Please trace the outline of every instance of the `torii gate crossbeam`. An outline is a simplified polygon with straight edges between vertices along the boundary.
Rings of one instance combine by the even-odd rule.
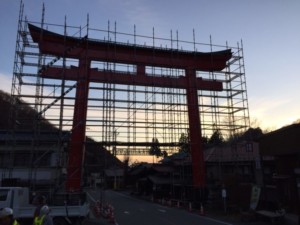
[[[93,82],[148,86],[164,87],[186,89],[190,135],[190,142],[192,158],[193,185],[200,188],[205,186],[205,170],[202,146],[202,140],[197,91],[201,90],[222,91],[222,82],[214,80],[205,80],[196,76],[196,71],[220,71],[224,69],[228,60],[233,56],[230,49],[222,51],[206,53],[181,51],[172,49],[164,49],[133,45],[129,45],[106,41],[96,41],[65,36],[45,30],[29,24],[29,28],[33,41],[39,44],[39,49],[42,54],[49,54],[58,57],[65,57],[78,59],[79,63],[78,67],[73,66],[68,68],[50,67],[41,71],[41,76],[45,78],[72,80],[77,81],[76,96],[75,100],[73,126],[70,145],[68,168],[68,177],[66,185],[66,191],[76,191],[80,190],[85,136],[85,126],[89,88],[89,83]],[[121,73],[114,71],[101,71],[91,68],[91,61],[97,61],[135,65],[136,69],[136,73]],[[185,69],[185,76],[177,77],[157,77],[146,74],[146,66],[163,67],[181,69]]]

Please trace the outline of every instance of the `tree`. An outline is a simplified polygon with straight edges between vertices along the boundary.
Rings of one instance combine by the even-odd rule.
[[[179,139],[179,152],[183,152],[187,153],[190,152],[189,136],[187,134],[183,133],[181,133],[181,135]]]
[[[294,124],[299,124],[300,122],[300,118],[298,119],[297,120],[292,123]]]
[[[208,143],[210,144],[219,145],[223,144],[225,141],[221,132],[218,128],[216,128],[213,133]]]
[[[209,140],[210,139],[206,136],[203,136],[202,139],[202,143],[205,144],[203,145],[208,144]]]
[[[255,141],[262,137],[263,135],[263,131],[258,127],[256,128],[250,128],[243,134],[243,138],[246,140],[251,141]]]
[[[263,132],[259,127],[255,128],[251,128],[251,126],[248,130],[243,133],[237,133],[230,136],[227,141],[228,143],[232,143],[244,140],[249,141],[256,141],[261,137],[263,136]]]
[[[123,179],[125,187],[127,185],[128,173],[130,161],[130,156],[128,150],[126,154],[124,157],[123,163],[124,167],[124,177]]]
[[[168,157],[168,153],[165,151],[163,151],[162,154],[163,158],[164,158]]]
[[[152,144],[149,150],[149,154],[151,155],[155,155],[157,158],[162,155],[161,150],[159,144],[159,142],[157,138],[152,138]]]

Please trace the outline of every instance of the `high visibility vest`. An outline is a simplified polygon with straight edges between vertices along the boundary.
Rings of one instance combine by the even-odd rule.
[[[17,220],[14,220],[13,225],[19,225],[19,224]]]
[[[42,217],[39,216],[35,217],[34,220],[34,225],[42,225],[43,223],[43,222],[45,215],[41,216]]]

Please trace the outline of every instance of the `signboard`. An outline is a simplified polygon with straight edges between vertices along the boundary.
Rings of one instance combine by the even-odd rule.
[[[259,200],[260,196],[261,188],[256,185],[253,185],[251,194],[250,205],[250,209],[255,210],[257,207]]]

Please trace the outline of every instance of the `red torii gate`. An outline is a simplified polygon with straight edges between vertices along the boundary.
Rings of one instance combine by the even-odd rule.
[[[222,51],[206,53],[196,52],[190,52],[171,49],[164,49],[134,45],[129,45],[106,41],[93,41],[86,38],[78,38],[65,36],[42,29],[31,24],[28,24],[33,41],[39,44],[39,49],[42,54],[48,54],[56,56],[58,58],[63,57],[79,59],[79,67],[62,68],[50,66],[40,71],[41,77],[46,78],[72,80],[77,81],[72,134],[70,144],[68,167],[68,178],[65,186],[67,191],[78,191],[81,187],[81,179],[84,150],[87,108],[89,88],[89,82],[95,82],[134,85],[164,87],[186,89],[190,135],[190,142],[192,158],[193,184],[195,187],[202,188],[205,186],[205,170],[202,146],[201,124],[200,123],[197,91],[201,90],[222,91],[222,82],[214,80],[206,80],[196,77],[196,71],[222,71],[226,66],[226,62],[233,56],[230,49]],[[136,65],[136,73],[122,73],[114,71],[100,71],[90,68],[91,61],[100,61]],[[178,77],[157,77],[146,75],[146,66],[174,68],[185,70],[185,76]]]

